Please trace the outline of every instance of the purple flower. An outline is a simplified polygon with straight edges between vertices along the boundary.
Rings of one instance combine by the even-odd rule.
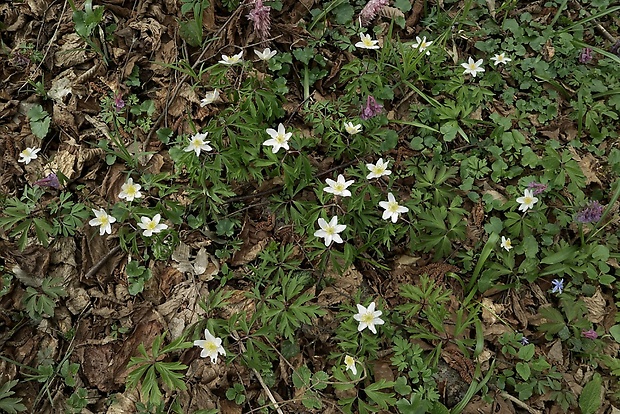
[[[57,189],[61,188],[60,187],[60,183],[58,179],[56,174],[52,172],[45,177],[34,182],[33,185],[37,185],[43,187],[51,187]]]
[[[373,96],[368,96],[367,101],[365,107],[362,107],[362,112],[360,116],[361,119],[366,120],[371,118],[381,113],[383,106],[377,103]]]
[[[564,288],[564,280],[562,279],[554,279],[552,282],[552,293],[557,293],[561,294]]]
[[[547,190],[548,186],[545,184],[540,183],[536,182],[530,182],[527,187],[528,189],[532,189],[533,191],[533,195],[535,196]]]
[[[592,59],[592,49],[590,48],[583,48],[580,53],[579,58],[579,62],[584,64],[589,63]]]
[[[360,16],[360,21],[362,26],[367,26],[385,6],[387,6],[390,0],[369,0],[360,13],[359,18]]]
[[[620,57],[620,39],[616,41],[616,43],[610,48],[611,53],[615,54],[615,55]]]
[[[593,201],[588,206],[577,213],[576,220],[581,223],[592,223],[597,222],[601,219],[603,212],[603,206],[597,201]]]
[[[529,343],[529,341],[527,337],[523,336],[522,337],[519,341],[523,346],[528,345]]]
[[[246,17],[253,22],[254,30],[263,41],[268,38],[270,34],[271,25],[270,16],[270,7],[264,5],[262,0],[256,0],[254,7]]]
[[[592,329],[586,331],[582,331],[582,335],[584,338],[593,339],[597,339],[598,337],[598,335],[596,331]]]
[[[122,98],[122,94],[119,93],[119,94],[115,96],[114,101],[114,106],[116,111],[119,112],[124,108],[125,104],[124,100]]]

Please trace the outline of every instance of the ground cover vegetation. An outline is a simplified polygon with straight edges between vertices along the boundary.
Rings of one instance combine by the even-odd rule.
[[[620,52],[618,6],[607,0],[582,1],[416,0],[242,1],[84,2],[41,0],[0,4],[0,130],[0,412],[136,413],[500,413],[619,412],[620,316],[617,311],[619,172]]]

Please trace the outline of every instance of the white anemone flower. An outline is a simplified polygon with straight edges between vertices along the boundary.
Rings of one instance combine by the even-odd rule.
[[[360,38],[361,40],[355,44],[356,47],[366,49],[380,49],[380,47],[378,44],[378,40],[373,40],[370,35],[364,34],[360,34]]]
[[[362,304],[357,304],[358,313],[354,315],[354,319],[359,322],[358,331],[360,332],[367,328],[374,334],[377,333],[375,325],[383,325],[385,322],[379,317],[382,315],[382,311],[375,311],[375,303],[373,300],[367,308],[361,305]]]
[[[399,217],[399,215],[407,212],[410,210],[404,206],[400,206],[392,193],[388,193],[388,201],[383,201],[379,202],[379,206],[385,209],[382,218],[385,220],[391,219],[393,223],[396,223]]]
[[[111,234],[111,224],[116,223],[116,218],[107,214],[107,212],[103,209],[96,210],[92,208],[93,214],[94,212],[95,217],[89,221],[89,226],[99,226],[100,235],[106,234]]]
[[[263,142],[263,146],[272,146],[272,153],[276,153],[282,148],[289,150],[288,142],[293,133],[286,133],[285,128],[282,123],[279,123],[277,132],[275,129],[269,128],[266,130],[267,134],[272,138]]]
[[[223,54],[220,61],[218,61],[219,63],[230,66],[242,62],[243,52],[244,51],[242,51],[237,54],[230,56],[225,55]]]
[[[255,54],[257,55],[260,60],[267,61],[269,60],[277,54],[277,51],[273,50],[273,51],[269,48],[265,48],[262,52],[257,50],[254,50]]]
[[[462,63],[461,66],[465,68],[463,74],[471,74],[474,78],[476,77],[478,72],[482,73],[486,69],[482,68],[483,60],[484,59],[479,59],[479,60],[474,62],[474,61],[470,56],[469,59],[467,63]]]
[[[346,181],[343,175],[339,174],[336,181],[328,178],[326,180],[328,187],[325,187],[324,190],[325,192],[344,197],[348,197],[351,196],[351,192],[347,189],[350,185],[354,183],[354,180],[350,180]]]
[[[42,149],[38,148],[27,148],[20,152],[18,162],[22,162],[26,164],[27,165],[28,164],[34,159],[38,158],[37,153]]]
[[[335,216],[331,218],[330,222],[328,222],[322,218],[318,219],[320,230],[315,231],[314,236],[324,238],[324,243],[327,248],[332,242],[339,243],[343,243],[343,241],[339,234],[346,229],[347,225],[338,224],[338,218],[339,217]]]
[[[141,222],[137,225],[144,230],[143,233],[144,236],[148,237],[152,236],[152,234],[161,232],[169,227],[167,225],[162,223],[160,225],[161,215],[157,214],[151,219],[145,216],[140,218]]]
[[[208,329],[205,329],[205,340],[196,340],[193,342],[194,346],[198,346],[202,348],[200,356],[204,358],[206,357],[210,357],[212,363],[216,364],[219,354],[224,355],[225,357],[226,353],[222,345],[222,339],[218,337],[213,336]]]
[[[368,179],[377,178],[387,175],[391,175],[391,170],[387,169],[389,161],[384,162],[381,157],[375,164],[365,164],[370,171],[366,178]]]
[[[122,184],[121,191],[119,194],[119,199],[125,199],[130,202],[137,198],[141,198],[142,196],[141,191],[140,193],[141,185],[139,184],[135,184],[132,178],[129,178],[126,183]]]
[[[212,147],[209,145],[210,141],[204,141],[208,134],[208,132],[203,133],[198,133],[189,138],[189,145],[183,149],[185,152],[189,152],[194,151],[196,154],[196,156],[199,156],[201,151],[205,151],[207,152],[212,150]]]
[[[199,106],[204,107],[208,105],[213,103],[219,99],[220,94],[218,89],[214,89],[213,91],[207,92],[206,91],[205,96],[201,101]]]

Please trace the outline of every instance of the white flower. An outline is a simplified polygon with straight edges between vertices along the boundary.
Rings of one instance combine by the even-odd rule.
[[[138,226],[144,230],[143,235],[147,237],[153,236],[152,234],[161,232],[169,227],[165,224],[160,224],[161,216],[160,214],[156,214],[152,219],[145,217],[140,217],[141,223],[138,223]]]
[[[502,236],[501,239],[501,245],[499,245],[507,251],[510,251],[513,247],[510,238],[505,238],[505,236]]]
[[[94,226],[99,226],[100,234],[101,235],[105,234],[103,233],[111,234],[111,224],[117,221],[113,216],[108,215],[104,209],[100,209],[98,210],[92,209],[93,213],[95,214],[95,218],[94,218],[89,221],[89,225]]]
[[[225,65],[233,65],[238,63],[242,61],[243,51],[239,52],[239,53],[229,57],[229,56],[223,54],[219,63],[221,63]]]
[[[338,233],[340,233],[345,230],[347,226],[338,224],[338,217],[334,215],[328,224],[322,217],[318,219],[320,230],[315,231],[314,236],[324,238],[324,242],[326,247],[330,245],[332,241],[338,243],[343,243],[342,239]]]
[[[494,61],[494,66],[496,66],[499,64],[505,64],[511,61],[512,59],[505,57],[505,53],[503,51],[501,54],[497,54],[493,56],[490,60]]]
[[[525,212],[529,209],[533,208],[534,204],[538,202],[538,198],[533,196],[533,192],[529,189],[525,189],[524,192],[524,196],[517,198],[516,202],[521,204],[517,210]]]
[[[207,151],[211,151],[212,149],[211,145],[207,145],[211,142],[203,140],[208,136],[208,131],[204,133],[198,133],[189,138],[190,143],[183,151],[188,152],[195,151],[196,155],[199,156],[201,150]]]
[[[220,94],[218,89],[214,89],[213,91],[205,93],[205,97],[201,100],[200,105],[202,107],[204,107],[214,102],[219,99]]]
[[[382,217],[384,220],[391,219],[393,223],[396,223],[398,219],[400,214],[408,212],[409,210],[407,207],[401,206],[396,202],[395,198],[392,193],[388,193],[388,201],[383,201],[379,202],[379,206],[385,209]]]
[[[425,35],[422,39],[416,35],[416,39],[417,43],[413,44],[412,47],[415,48],[419,49],[421,53],[425,51],[426,51],[426,55],[430,55],[430,51],[426,50],[433,42],[431,41],[427,41]]]
[[[259,58],[260,59],[264,61],[268,61],[269,60],[276,55],[277,51],[271,51],[270,48],[266,48],[261,52],[257,50],[254,50],[255,53]]]
[[[375,325],[383,325],[384,321],[378,317],[382,316],[382,311],[375,311],[375,303],[371,301],[370,305],[366,308],[360,304],[357,304],[358,314],[354,314],[354,319],[359,322],[358,331],[360,332],[367,328],[374,334],[377,333]]]
[[[344,359],[344,361],[347,370],[351,370],[351,371],[353,375],[357,375],[356,360],[352,357],[350,355],[346,355]]]
[[[473,75],[471,76],[475,78],[478,72],[483,72],[486,70],[485,69],[481,67],[483,62],[483,58],[475,62],[474,61],[470,56],[468,62],[469,63],[463,63],[460,65],[466,69],[463,73],[464,74],[469,74]]]
[[[27,148],[20,152],[18,162],[23,162],[27,165],[28,164],[34,159],[38,158],[37,153],[42,149],[38,148]]]
[[[200,356],[204,358],[206,357],[210,357],[212,363],[217,363],[218,355],[221,354],[225,357],[226,353],[222,345],[222,339],[213,336],[208,329],[205,329],[205,340],[196,340],[193,342],[194,346],[198,346],[203,348],[201,352]]]
[[[133,201],[136,198],[141,198],[142,194],[140,193],[141,185],[139,184],[134,184],[132,178],[129,178],[126,183],[122,185],[120,194],[118,195],[119,199],[125,199],[129,202]]]
[[[391,170],[387,169],[389,162],[388,160],[384,163],[381,157],[376,164],[365,164],[370,171],[366,178],[368,179],[377,178],[382,176],[391,174]]]
[[[350,185],[354,183],[354,180],[345,181],[344,175],[338,174],[337,181],[327,178],[326,182],[329,186],[324,188],[325,192],[345,197],[351,196],[351,192],[347,189]]]
[[[351,134],[349,135],[354,135],[359,133],[362,129],[362,125],[361,124],[353,125],[353,123],[351,122],[345,122],[344,126],[347,133]]]
[[[360,37],[361,41],[356,43],[355,46],[359,48],[370,49],[380,49],[380,46],[378,46],[378,40],[373,40],[370,35],[364,34],[360,34]]]
[[[289,150],[288,142],[293,133],[286,133],[285,129],[282,123],[279,123],[277,131],[271,128],[266,129],[267,134],[271,136],[271,139],[267,140],[262,144],[265,146],[272,146],[272,152],[276,153],[282,148]]]

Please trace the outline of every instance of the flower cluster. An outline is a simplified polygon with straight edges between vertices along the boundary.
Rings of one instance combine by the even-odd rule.
[[[362,26],[366,26],[372,22],[380,11],[389,4],[389,0],[369,0],[367,4],[363,8],[359,16],[360,22]]]
[[[256,0],[252,9],[247,16],[248,19],[253,22],[254,30],[262,40],[266,40],[269,36],[271,27],[270,12],[271,8],[264,5],[262,0]]]
[[[377,103],[374,97],[369,95],[367,98],[366,106],[362,107],[360,118],[364,120],[367,120],[375,116],[381,114],[383,106]]]
[[[604,210],[603,206],[597,201],[592,201],[588,206],[577,213],[576,217],[576,221],[583,224],[590,223],[594,223],[598,222],[601,218]]]

